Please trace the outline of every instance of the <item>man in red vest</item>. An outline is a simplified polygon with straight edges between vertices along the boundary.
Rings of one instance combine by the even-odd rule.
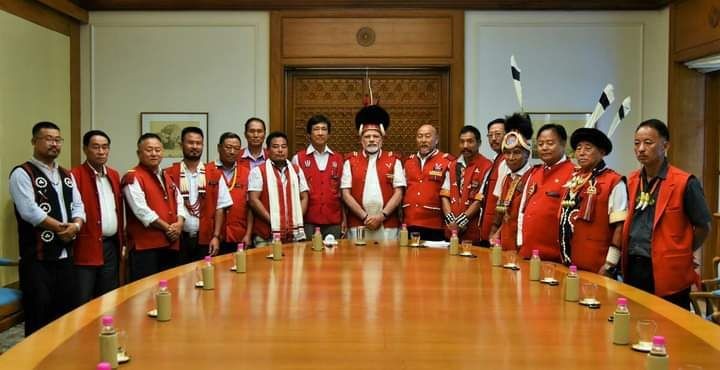
[[[293,165],[288,159],[288,142],[286,134],[282,132],[272,132],[266,139],[269,157],[265,163],[251,170],[248,182],[249,202],[255,214],[253,232],[255,246],[262,246],[271,242],[274,233],[279,233],[282,241],[287,242],[300,241],[305,239],[303,216],[307,208],[308,188],[304,175],[301,169]]]
[[[368,105],[360,110],[356,115],[355,121],[363,151],[347,154],[341,181],[342,196],[348,210],[349,238],[355,238],[358,226],[364,226],[366,230],[366,240],[396,240],[400,226],[398,216],[396,212],[401,202],[406,181],[403,168],[399,158],[391,152],[382,150],[383,139],[390,122],[389,114],[378,105]]]
[[[331,131],[331,121],[323,115],[314,115],[307,121],[306,132],[310,143],[306,149],[298,151],[291,162],[301,168],[307,180],[309,189],[308,210],[305,215],[305,232],[308,237],[314,234],[315,227],[320,227],[321,235],[333,234],[335,238],[339,239],[346,229],[345,215],[342,205],[340,186],[340,180],[342,176],[343,159],[342,155],[331,150],[327,144]]]
[[[253,224],[253,214],[247,202],[248,196],[248,179],[250,171],[250,165],[248,161],[237,159],[242,151],[240,138],[236,133],[226,132],[221,135],[217,146],[218,158],[215,162],[209,163],[206,167],[208,171],[218,171],[222,176],[222,180],[228,189],[233,203],[231,207],[226,209],[223,232],[223,241],[220,246],[220,253],[224,254],[236,250],[238,243],[243,243],[246,248],[250,248],[252,241],[251,237]]]
[[[204,147],[204,135],[202,130],[198,127],[191,126],[183,128],[181,135],[181,146],[183,154],[183,160],[175,163],[165,170],[179,190],[182,196],[187,217],[183,225],[183,230],[180,241],[180,250],[179,257],[182,264],[202,259],[205,255],[215,255],[219,252],[226,209],[230,207],[233,203],[224,180],[220,181],[221,173],[214,167],[208,168],[201,160]]]
[[[560,262],[559,225],[558,215],[564,186],[571,177],[576,166],[565,155],[567,134],[563,126],[551,123],[540,127],[536,137],[536,143],[539,156],[543,163],[533,166],[522,195],[518,220],[518,234],[519,256],[523,258],[530,258],[533,250],[538,249],[542,260]]]
[[[523,189],[528,178],[530,169],[529,158],[531,151],[531,140],[533,131],[530,119],[526,114],[516,113],[506,119],[506,128],[508,132],[504,137],[502,146],[504,159],[508,170],[504,176],[498,179],[498,184],[495,188],[494,194],[498,199],[496,207],[496,216],[494,225],[491,231],[491,239],[499,239],[503,250],[517,250],[518,230],[518,220]]]
[[[90,130],[83,137],[83,150],[87,159],[84,163],[72,169],[72,173],[81,195],[86,213],[86,225],[77,236],[74,253],[74,261],[76,268],[78,298],[80,305],[119,286],[119,263],[124,240],[124,218],[119,174],[116,170],[106,165],[110,151],[110,139],[104,131]]]
[[[408,232],[419,232],[422,240],[444,240],[442,203],[440,195],[441,188],[445,178],[447,169],[454,158],[448,154],[440,152],[437,148],[438,142],[438,136],[437,129],[428,123],[419,127],[416,134],[416,139],[418,147],[418,152],[409,156],[404,163],[407,182],[407,190],[404,196],[403,202],[404,222],[408,225]]]
[[[127,245],[130,251],[130,277],[133,281],[169,268],[176,266],[178,262],[179,241],[186,216],[182,196],[170,176],[159,168],[163,155],[163,146],[159,136],[153,133],[144,133],[137,141],[139,164],[124,175],[121,183],[126,206],[127,226]]]
[[[561,201],[559,237],[562,262],[568,265],[573,264],[579,269],[604,275],[619,259],[619,249],[622,226],[627,214],[627,190],[623,177],[608,167],[602,159],[612,151],[612,142],[603,132],[595,128],[579,128],[571,135],[571,145],[574,149],[579,167],[565,186]]]
[[[692,175],[669,164],[666,155],[670,142],[669,131],[664,123],[656,119],[651,119],[641,123],[635,131],[634,148],[636,157],[642,165],[641,170],[632,172],[628,178],[629,196],[629,213],[623,229],[622,244],[624,282],[656,295],[684,308],[689,309],[689,295],[692,283],[698,278],[694,269],[698,264],[694,263],[693,252],[697,252],[705,240],[710,230],[711,216],[700,182]]]
[[[440,193],[445,222],[447,226],[446,237],[450,237],[451,230],[457,230],[459,238],[479,243],[481,239],[480,228],[480,221],[481,205],[483,200],[482,185],[493,163],[478,152],[482,141],[480,131],[473,126],[466,125],[460,131],[460,144],[461,154],[458,159],[449,164]]]
[[[487,124],[488,135],[487,136],[490,147],[495,152],[495,156],[492,162],[492,166],[487,175],[482,187],[482,196],[480,221],[481,225],[480,238],[480,245],[487,247],[489,246],[489,238],[491,229],[495,219],[497,199],[493,193],[496,185],[499,174],[499,169],[504,162],[504,158],[502,154],[502,141],[506,132],[505,127],[505,118],[497,118]]]

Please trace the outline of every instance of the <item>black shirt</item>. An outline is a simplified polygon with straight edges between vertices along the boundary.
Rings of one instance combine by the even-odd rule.
[[[651,257],[651,243],[655,210],[655,202],[649,205],[643,210],[635,210],[631,222],[629,236],[629,254],[637,256]],[[691,175],[687,183],[683,197],[683,209],[691,224],[695,226],[707,226],[711,221],[711,215],[705,199],[702,187],[697,178]],[[658,186],[658,190],[653,195],[654,199],[659,192],[659,188],[663,186],[668,172],[668,162],[665,160],[657,176],[661,181]],[[645,189],[649,189],[649,182],[645,174],[645,167],[641,171],[641,180]],[[641,194],[638,190],[637,195]]]

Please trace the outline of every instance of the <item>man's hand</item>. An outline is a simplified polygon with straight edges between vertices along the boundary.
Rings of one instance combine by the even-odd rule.
[[[209,246],[208,255],[212,256],[216,256],[218,254],[220,245],[220,241],[218,237],[217,236],[213,236],[210,241]]]
[[[177,222],[170,224],[167,231],[166,230],[166,235],[170,241],[175,241],[179,239],[182,231],[183,222],[181,221],[177,221]]]
[[[56,232],[56,234],[62,241],[67,242],[74,240],[76,237],[77,232],[77,228],[76,224],[70,223],[64,223],[60,225],[61,229],[60,231]]]
[[[455,222],[456,223],[458,228],[463,231],[467,228],[469,221],[468,217],[464,214],[466,213],[461,213],[460,215],[456,217]]]
[[[372,230],[376,230],[380,228],[382,225],[384,220],[384,216],[381,214],[379,215],[368,215],[365,221],[365,225],[368,229]]]

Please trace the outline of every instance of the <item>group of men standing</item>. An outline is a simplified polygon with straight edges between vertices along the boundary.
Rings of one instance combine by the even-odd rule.
[[[309,145],[290,159],[286,133],[267,133],[264,120],[248,118],[243,129],[248,146],[243,149],[240,136],[229,131],[221,135],[217,146],[218,160],[207,163],[201,161],[205,140],[203,131],[193,126],[183,129],[181,139],[183,160],[162,170],[163,146],[158,135],[145,133],[137,141],[138,164],[122,177],[107,165],[111,139],[103,131],[91,130],[82,137],[86,161],[68,172],[56,163],[63,141],[58,127],[50,122],[39,122],[32,129],[33,158],[11,171],[10,190],[15,205],[20,241],[20,279],[26,318],[26,335],[31,333],[76,306],[119,286],[121,256],[127,251],[130,281],[209,255],[233,252],[239,243],[259,248],[277,238],[285,242],[305,240],[319,227],[323,235],[353,238],[362,226],[368,240],[395,240],[402,223],[426,240],[447,239],[454,230],[460,238],[486,247],[494,242],[527,258],[537,248],[544,260],[561,262],[599,273],[615,272],[621,260],[626,282],[687,307],[687,297],[694,277],[692,253],[704,242],[711,218],[697,179],[668,164],[664,154],[670,142],[666,125],[654,119],[641,123],[635,133],[635,153],[643,168],[631,174],[627,183],[602,160],[613,149],[610,141],[599,129],[578,129],[570,139],[578,167],[565,154],[567,134],[562,126],[551,124],[541,127],[535,139],[542,165],[529,165],[533,130],[527,115],[517,114],[489,122],[487,137],[496,157],[491,160],[480,154],[481,134],[475,126],[464,126],[459,133],[459,157],[438,150],[439,131],[429,123],[416,129],[417,152],[404,158],[382,147],[391,119],[382,107],[370,104],[359,111],[355,120],[362,150],[342,155],[328,146],[332,125],[327,116],[311,116],[306,127]]]

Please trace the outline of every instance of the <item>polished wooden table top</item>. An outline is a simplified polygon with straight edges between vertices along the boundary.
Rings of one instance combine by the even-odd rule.
[[[185,265],[136,282],[100,297],[59,319],[0,356],[0,369],[93,369],[98,360],[99,317],[105,313],[116,316],[116,326],[127,333],[127,348],[132,360],[120,369],[217,369],[226,368],[273,369],[459,369],[464,368],[533,369],[641,369],[646,355],[611,343],[612,327],[607,320],[619,295],[629,297],[633,327],[639,318],[656,320],[659,334],[667,337],[671,369],[690,363],[709,369],[720,369],[720,328],[651,295],[597,275],[581,272],[581,279],[599,284],[597,295],[603,306],[596,310],[562,300],[562,288],[528,281],[528,264],[522,261],[520,272],[490,266],[488,250],[472,249],[478,258],[447,256],[447,250],[400,248],[393,245],[357,247],[342,240],[340,247],[318,253],[301,244],[285,246],[285,259],[277,262],[265,258],[269,248],[249,251],[247,274],[231,273],[232,255],[216,257],[216,291],[195,289],[196,265]],[[170,322],[158,322],[145,315],[154,305],[154,289],[160,278],[168,278],[173,297],[173,316]],[[567,269],[557,266],[559,278]],[[638,339],[633,328],[631,340]]]

